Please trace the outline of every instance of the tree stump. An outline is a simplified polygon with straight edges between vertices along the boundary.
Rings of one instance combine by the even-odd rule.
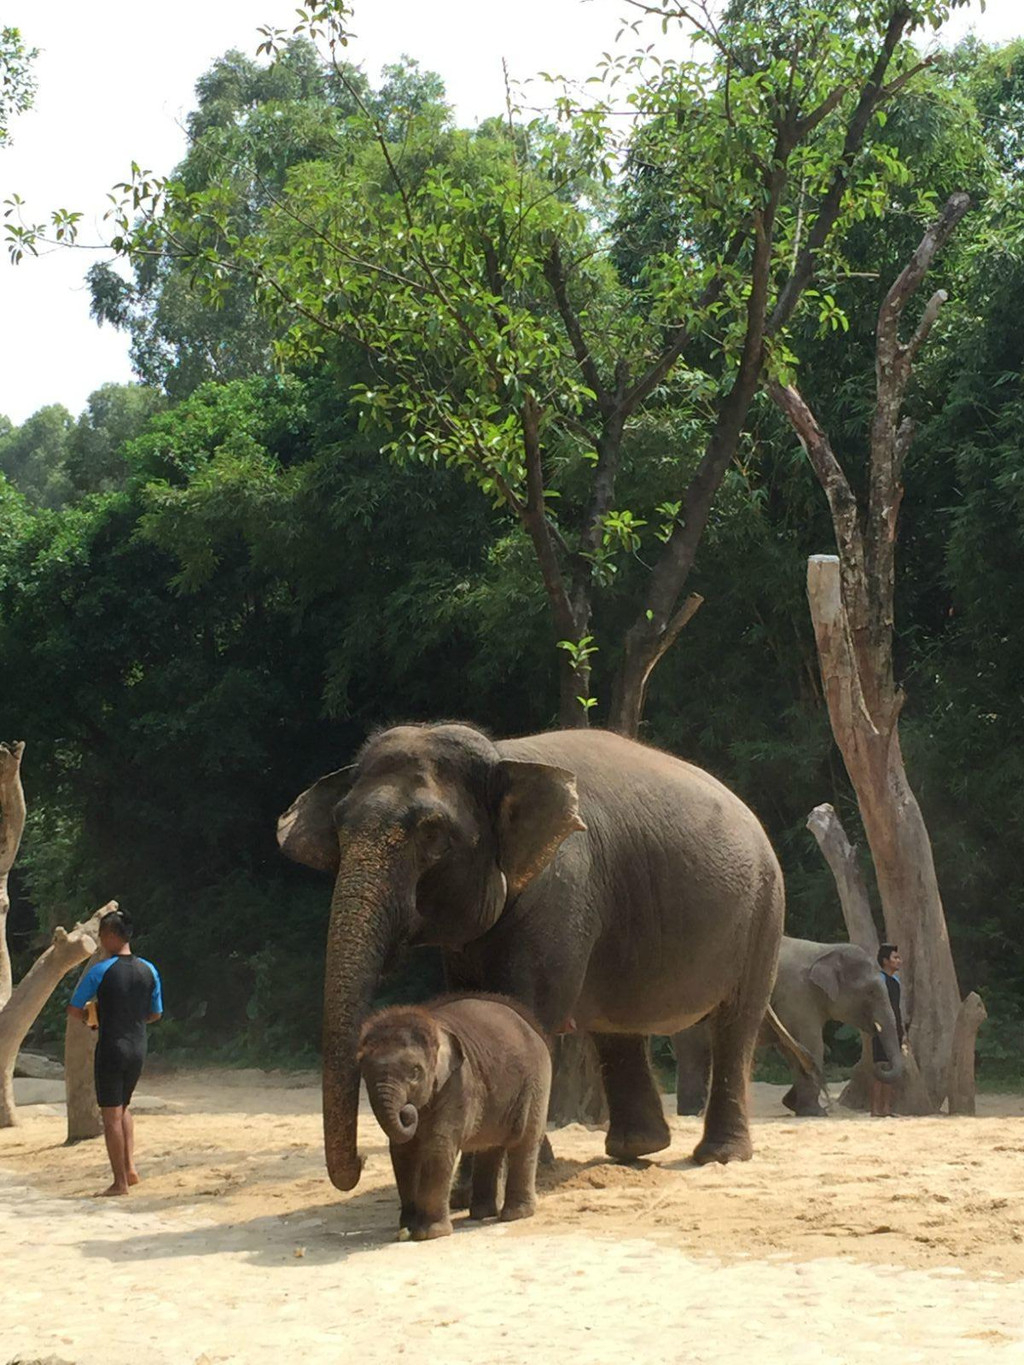
[[[979,995],[972,991],[962,1002],[955,1023],[951,1048],[947,1087],[949,1114],[976,1115],[975,1075],[975,1052],[977,1031],[987,1016],[987,1011]]]
[[[903,1115],[923,1115],[934,1114],[935,1110],[912,1051],[903,1054],[903,1074],[893,1087],[894,1110]],[[839,1102],[843,1107],[863,1112],[869,1110],[871,1086],[874,1074],[873,1068],[871,1039],[865,1036],[862,1045],[862,1055],[849,1080],[840,1095]]]
[[[596,1049],[586,1033],[561,1034],[556,1040],[553,1055],[553,1071],[551,1097],[549,1104],[549,1121],[559,1127],[570,1123],[599,1124],[607,1122],[608,1114]]]

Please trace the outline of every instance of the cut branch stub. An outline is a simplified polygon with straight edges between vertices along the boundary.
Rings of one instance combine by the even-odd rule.
[[[879,941],[872,914],[867,891],[854,846],[850,842],[839,818],[831,804],[825,803],[814,808],[807,818],[806,825],[816,840],[834,876],[849,940],[875,957],[879,946]]]

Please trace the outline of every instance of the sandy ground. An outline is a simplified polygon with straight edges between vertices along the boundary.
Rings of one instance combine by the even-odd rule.
[[[89,1198],[106,1180],[100,1143],[63,1148],[64,1117],[52,1106],[25,1107],[22,1128],[0,1132],[0,1362],[52,1355],[76,1365],[159,1365],[443,1361],[453,1365],[676,1365],[680,1362],[839,1362],[1024,1360],[1024,1099],[983,1096],[978,1119],[872,1120],[854,1115],[796,1122],[778,1104],[783,1087],[755,1086],[755,1158],[750,1164],[700,1169],[689,1163],[699,1121],[672,1117],[673,1146],[650,1162],[630,1169],[605,1163],[601,1133],[576,1126],[552,1134],[557,1164],[543,1173],[541,1208],[533,1221],[506,1226],[457,1223],[453,1238],[424,1245],[396,1243],[397,1206],[384,1139],[369,1116],[361,1127],[367,1166],[357,1191],[339,1196],[323,1176],[316,1078],[245,1072],[208,1072],[146,1079],[143,1088],[157,1108],[136,1118],[141,1184],[126,1201]]]

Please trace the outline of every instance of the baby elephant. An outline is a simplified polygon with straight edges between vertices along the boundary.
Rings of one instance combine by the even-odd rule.
[[[475,1152],[470,1218],[481,1219],[498,1215],[498,1182],[506,1153],[508,1162],[502,1221],[531,1217],[536,1207],[535,1181],[539,1150],[544,1137],[551,1078],[551,1058],[545,1039],[523,1009],[510,999],[494,996],[450,996],[421,1006],[388,1008],[370,1017],[362,1029],[358,1057],[374,1114],[387,1136],[401,1204],[399,1236],[424,1241],[451,1234],[449,1196],[454,1168],[460,1152]]]

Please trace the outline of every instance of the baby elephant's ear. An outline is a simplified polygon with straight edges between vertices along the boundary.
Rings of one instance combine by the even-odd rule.
[[[301,794],[281,816],[277,824],[277,841],[283,853],[292,860],[317,870],[336,873],[340,859],[334,809],[350,788],[355,769],[348,767],[326,775]]]
[[[833,949],[817,957],[808,969],[808,978],[810,982],[824,992],[834,1002],[838,997],[843,977],[844,967],[843,954]]]
[[[461,1042],[455,1034],[446,1029],[440,1028],[440,1042],[436,1067],[434,1090],[435,1094],[441,1090],[453,1073],[461,1067],[464,1057]]]
[[[501,795],[499,801],[497,826],[500,866],[507,879],[509,898],[514,897],[547,866],[566,837],[574,831],[585,831],[587,827],[580,815],[576,776],[570,771],[552,765],[506,760],[500,764]]]

